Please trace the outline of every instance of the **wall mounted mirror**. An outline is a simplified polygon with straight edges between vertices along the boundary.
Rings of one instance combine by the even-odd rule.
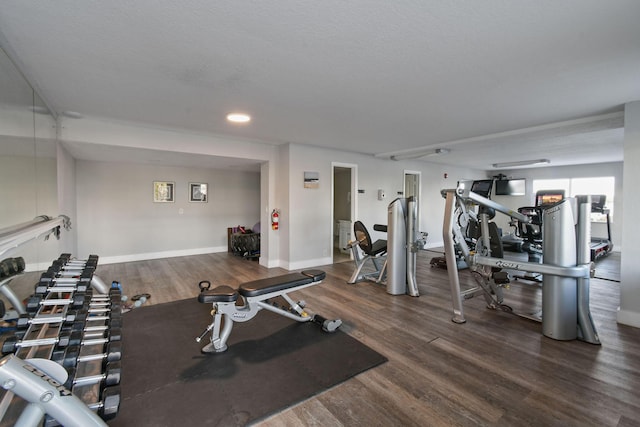
[[[58,216],[56,157],[56,131],[54,118],[4,50],[0,49],[0,229],[27,222],[41,215]],[[0,260],[10,257],[23,257],[27,266],[27,270],[37,270],[57,257],[58,245],[46,242],[41,238],[27,243],[0,255]],[[17,280],[10,286],[15,286],[21,281]],[[33,281],[28,287],[32,293]]]

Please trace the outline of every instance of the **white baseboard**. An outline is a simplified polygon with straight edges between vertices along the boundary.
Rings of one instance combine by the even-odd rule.
[[[320,267],[320,266],[333,264],[333,260],[332,257],[325,257],[323,258],[315,259],[311,260],[307,260],[298,262],[286,263],[286,266],[282,265],[282,267],[288,270],[296,270],[300,269]]]
[[[281,260],[268,260],[264,257],[260,257],[259,260],[259,264],[265,267],[269,268],[273,268],[280,267],[281,262],[279,261]]]
[[[634,327],[640,328],[640,312],[619,309],[618,307],[617,320],[618,323]]]
[[[114,256],[100,256],[99,260],[99,264],[108,264],[130,262],[166,258],[178,257],[214,253],[227,252],[228,248],[224,245],[219,247],[213,247],[189,249],[147,253],[133,254]]]
[[[444,242],[442,241],[438,241],[440,242],[432,242],[425,244],[425,249],[431,249],[440,247],[444,247]]]

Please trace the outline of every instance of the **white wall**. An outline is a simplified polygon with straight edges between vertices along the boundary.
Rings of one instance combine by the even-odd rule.
[[[63,253],[77,254],[77,233],[76,188],[76,175],[75,160],[61,144],[57,142],[57,180],[58,202],[58,212],[69,217],[71,221],[71,229],[66,231],[61,238],[60,252]]]
[[[261,221],[262,225],[261,230],[261,255],[259,261],[260,264],[269,268],[279,266],[279,256],[278,243],[279,235],[277,231],[271,230],[271,225],[270,221],[271,215],[271,211],[278,206],[276,193],[278,172],[278,163],[276,160],[277,154],[274,149],[272,154],[273,158],[260,164],[260,182],[261,192],[260,199]]]
[[[76,160],[76,171],[78,250],[78,257],[83,258],[91,254],[98,254],[101,258],[101,263],[105,263],[223,251],[227,251],[227,228],[239,225],[251,227],[260,220],[260,174],[256,172],[243,172],[227,170],[184,168]],[[152,195],[153,181],[175,181],[175,203],[154,203]],[[205,203],[193,203],[188,200],[188,182],[203,182],[209,185],[209,201]]]
[[[640,170],[635,161],[640,159],[640,101],[636,101],[625,106],[625,125],[624,156],[625,160],[624,175],[625,182],[632,183],[623,189],[624,203],[622,214],[623,222],[622,234],[631,238],[623,240],[621,258],[621,272],[620,305],[618,315],[618,322],[633,326],[640,327],[640,265],[638,261],[640,257],[639,243],[640,231],[640,222],[637,217],[640,210],[640,200],[636,186],[640,179]]]
[[[35,168],[34,157],[0,155],[0,181],[2,185],[0,188],[0,196],[3,202],[0,205],[0,228],[6,227],[31,220],[36,216],[36,192],[34,176],[35,176]],[[2,142],[0,139],[0,147]]]
[[[332,263],[331,255],[332,235],[331,188],[332,162],[355,164],[358,166],[358,188],[365,191],[364,194],[356,194],[358,211],[355,219],[363,222],[370,231],[372,239],[386,238],[386,234],[373,231],[373,224],[387,224],[387,205],[403,191],[404,169],[422,171],[422,184],[420,230],[429,233],[428,242],[430,246],[442,246],[442,227],[444,211],[444,200],[440,194],[440,189],[455,187],[458,179],[476,179],[484,176],[484,171],[471,171],[464,169],[413,161],[391,161],[364,155],[291,144],[289,148],[289,178],[288,187],[290,192],[287,212],[290,241],[290,251],[282,259],[284,268],[295,269]],[[304,171],[318,172],[320,178],[319,189],[306,189],[303,185]],[[385,200],[377,200],[378,189],[383,189],[387,196]],[[448,173],[448,179],[444,178],[444,173]]]
[[[268,224],[269,213],[271,209],[282,206],[278,199],[278,192],[282,193],[279,183],[282,175],[279,146],[252,140],[197,133],[179,129],[169,129],[132,122],[93,117],[86,117],[80,120],[68,119],[63,120],[59,127],[59,140],[66,142],[85,144],[99,144],[107,146],[130,147],[201,155],[205,158],[209,156],[222,156],[230,158],[257,160],[261,164],[260,181],[263,192],[259,198],[260,210],[260,217],[263,223]],[[279,248],[280,234],[271,231],[269,227],[262,227],[262,238],[260,263],[271,268],[279,265]],[[112,261],[127,260],[131,258],[124,257]],[[207,248],[195,248],[196,253]],[[150,253],[150,257],[163,254]],[[78,206],[84,202],[78,198]],[[180,253],[189,253],[186,249]]]
[[[36,162],[37,196],[37,215],[47,215],[52,217],[56,217],[62,212],[59,212],[57,194],[57,162],[55,158],[51,157],[38,157]],[[66,231],[62,229],[59,240],[52,236],[43,243],[37,244],[37,256],[35,257],[37,264],[34,269],[47,269],[53,259],[57,259],[60,254],[63,244],[69,237]]]
[[[105,119],[87,118],[80,120],[64,120],[60,130],[60,139],[64,141],[155,149],[221,156],[262,160],[261,177],[262,194],[257,215],[267,222],[262,235],[263,244],[260,263],[269,267],[279,266],[290,269],[302,268],[330,263],[332,239],[331,188],[332,162],[358,164],[358,187],[365,190],[365,194],[355,194],[354,201],[359,207],[358,218],[371,228],[374,223],[386,223],[387,205],[403,189],[404,169],[422,171],[422,199],[420,229],[429,233],[429,244],[435,247],[442,244],[442,221],[444,202],[439,192],[442,188],[455,186],[457,180],[484,177],[484,171],[473,171],[413,161],[394,162],[375,158],[371,156],[290,144],[275,146],[248,140],[237,140]],[[162,256],[173,250],[182,253],[216,250],[208,243],[194,241],[189,245],[183,236],[175,235],[174,247],[154,237],[152,244],[141,238],[128,238],[126,245],[110,240],[111,233],[98,232],[106,235],[99,239],[85,235],[88,229],[93,233],[94,225],[116,227],[116,222],[109,220],[108,224],[93,224],[86,219],[93,217],[90,210],[100,205],[121,218],[124,214],[104,205],[108,199],[97,195],[85,187],[91,178],[104,193],[122,199],[131,189],[131,183],[139,179],[137,166],[127,172],[134,175],[126,180],[120,179],[121,171],[99,168],[94,171],[78,162],[77,169],[78,219],[79,223],[78,254],[98,253],[103,261],[129,260],[133,254],[140,257]],[[311,190],[303,188],[304,171],[320,172],[320,188]],[[177,220],[173,209],[165,207],[166,215],[153,220],[161,223],[163,229],[170,229]],[[267,220],[273,208],[281,209],[280,230],[272,231]],[[171,179],[165,176],[144,176],[146,182]],[[377,200],[377,189],[385,189],[388,199],[381,201]],[[141,235],[130,219],[125,225],[131,228],[131,235]],[[110,183],[115,175],[123,190],[116,190]],[[140,194],[124,200],[130,204],[147,195]],[[372,238],[385,238],[384,234],[372,231]],[[96,203],[85,203],[87,197]],[[449,174],[449,179],[442,178],[445,172]],[[99,172],[99,178],[92,177]]]
[[[269,209],[269,216],[273,209],[277,209],[279,213],[279,229],[271,232],[271,238],[274,239],[276,250],[272,255],[272,266],[277,266],[281,267],[285,266],[290,258],[291,219],[290,200],[290,171],[289,166],[290,160],[290,148],[288,144],[278,147],[277,153],[277,162],[270,162],[272,166],[276,168],[275,205]]]

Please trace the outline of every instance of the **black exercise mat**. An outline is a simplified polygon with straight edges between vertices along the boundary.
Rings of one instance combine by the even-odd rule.
[[[235,323],[228,343],[229,349],[221,354],[202,354],[199,349],[209,341],[209,336],[199,344],[194,340],[211,321],[211,305],[199,303],[195,298],[170,303],[139,308],[124,314],[122,374],[122,400],[118,416],[109,422],[109,426],[201,426],[205,425],[228,426],[243,425],[260,419],[317,394],[366,370],[385,362],[386,358],[343,332],[324,333],[318,325],[310,323],[299,323],[264,310],[248,323]]]

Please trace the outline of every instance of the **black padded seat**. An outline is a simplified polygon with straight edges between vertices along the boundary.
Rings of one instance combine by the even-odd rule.
[[[284,290],[304,285],[318,281],[309,276],[298,273],[290,273],[290,274],[269,278],[262,279],[249,282],[242,284],[239,289],[239,293],[243,296],[248,297],[253,297]]]
[[[386,252],[387,248],[387,241],[385,240],[379,239],[381,240],[376,240],[371,247],[371,249],[369,253],[369,255],[375,256],[381,253]]]
[[[223,285],[210,290],[206,290],[202,292],[198,295],[198,301],[202,303],[227,302],[233,302],[237,301],[238,297],[238,292],[234,289],[229,286]]]
[[[504,251],[501,238],[500,237],[500,232],[496,223],[495,222],[491,222],[488,224],[490,244],[491,256],[495,258],[504,258]]]
[[[361,221],[356,221],[354,224],[354,232],[356,239],[359,243],[360,247],[365,254],[371,256],[376,256],[387,251],[387,240],[379,239],[372,243],[370,235],[368,231],[364,225]]]

